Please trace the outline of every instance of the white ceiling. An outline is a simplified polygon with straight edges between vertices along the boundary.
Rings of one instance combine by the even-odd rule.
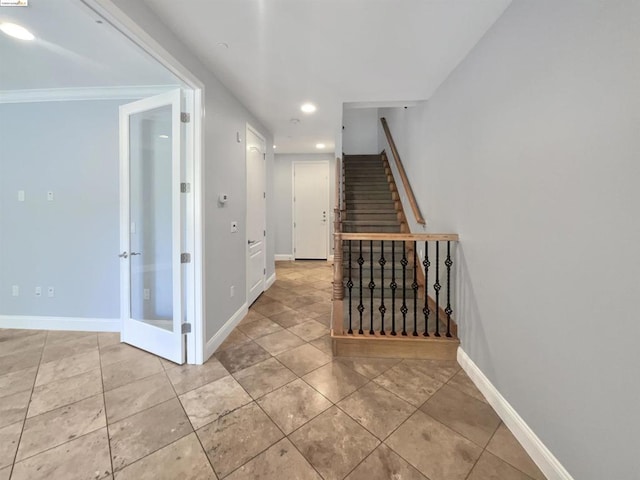
[[[0,91],[17,90],[156,85],[178,85],[179,81],[166,69],[134,45],[119,32],[106,22],[96,23],[100,18],[78,0],[29,0],[28,7],[0,7],[0,22],[18,23],[31,31],[37,38],[33,41],[21,41],[0,33]]]
[[[327,144],[326,151],[333,151],[336,135],[340,135],[343,103],[377,105],[426,100],[466,55],[502,13],[512,0],[144,0],[166,25],[174,31],[273,134],[279,153],[316,153],[315,143]],[[0,7],[0,20],[18,23],[30,29],[37,39],[32,42],[20,41],[0,34],[0,91],[11,90],[156,85],[177,85],[180,81],[106,22],[96,23],[101,19],[79,0],[29,0],[29,7]],[[305,101],[312,101],[319,108],[315,114],[303,114],[298,107]],[[291,122],[292,117],[301,120],[296,124]]]
[[[316,152],[314,145],[319,142],[327,143],[327,150],[333,150],[335,136],[340,132],[343,102],[387,102],[426,100],[475,45],[509,4],[511,0],[189,0],[143,0],[200,58],[221,80],[274,134],[278,153]],[[305,100],[317,104],[318,111],[311,115],[302,113],[298,108]],[[301,119],[299,124],[291,124],[291,118]]]

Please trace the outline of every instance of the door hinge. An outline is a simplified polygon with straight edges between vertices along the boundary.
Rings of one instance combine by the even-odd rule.
[[[189,123],[190,121],[190,113],[185,112],[181,112],[180,119],[182,123]]]
[[[266,192],[263,192],[263,198],[267,199],[266,198]]]
[[[180,184],[180,192],[183,193],[189,193],[190,191],[190,183],[186,183],[184,182]]]
[[[266,275],[266,268],[263,269],[263,274]]]
[[[263,160],[266,160],[266,155],[267,154],[263,153]]]
[[[293,225],[295,229],[296,226],[296,223],[294,221]]]
[[[189,253],[181,253],[180,259],[181,261],[181,263],[190,263],[191,261],[191,254]]]
[[[189,323],[182,323],[181,326],[181,332],[182,334],[191,333],[191,324]]]
[[[266,236],[266,230],[263,230],[263,236]]]

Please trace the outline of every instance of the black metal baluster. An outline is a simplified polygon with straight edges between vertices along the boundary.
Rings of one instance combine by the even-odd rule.
[[[374,313],[374,291],[375,287],[374,276],[373,246],[373,242],[371,239],[370,244],[370,280],[369,284],[370,296],[370,327],[369,334],[372,335],[375,333],[373,329]]]
[[[441,289],[441,286],[439,282],[439,241],[436,241],[436,256],[435,261],[436,267],[434,288],[435,292],[436,299],[435,316],[435,323],[436,327],[435,334],[436,337],[440,337],[439,328],[439,293]]]
[[[428,274],[430,263],[428,253],[428,241],[425,241],[425,257],[423,261],[423,265],[425,268],[425,293],[424,306],[423,311],[425,319],[425,327],[423,335],[429,337],[428,324],[430,314],[430,310],[428,302]]]
[[[413,336],[418,336],[417,327],[417,304],[418,294],[417,271],[417,242],[412,242],[414,243],[413,258],[413,278],[412,287],[414,295],[413,302],[413,311],[414,323]]]
[[[358,333],[363,334],[362,324],[363,322],[363,313],[364,309],[363,300],[363,281],[362,277],[363,271],[362,267],[364,263],[364,259],[362,255],[362,239],[359,242],[359,257],[357,261],[359,265],[359,304],[357,308],[359,313],[359,328]]]
[[[390,284],[390,288],[392,293],[392,306],[391,310],[392,320],[392,326],[391,335],[396,337],[395,320],[395,305],[397,284],[395,274],[395,241],[392,240],[392,279]]]
[[[381,323],[380,334],[385,336],[384,321],[384,317],[386,312],[386,308],[384,302],[384,267],[386,263],[384,256],[384,241],[381,240],[380,244],[381,246],[381,256],[378,263],[380,264],[381,270],[381,303],[379,309],[381,316]]]
[[[446,336],[451,338],[451,329],[450,329],[452,309],[451,310],[450,295],[450,277],[451,267],[453,264],[450,253],[450,241],[447,241],[447,257],[445,261],[445,264],[447,268],[447,280],[446,278],[447,286],[447,305],[445,311],[447,318],[447,331]]]
[[[348,334],[353,334],[352,325],[352,290],[353,286],[352,273],[352,240],[348,240],[348,272],[349,276],[348,277],[347,286],[349,294],[349,325]]]
[[[402,286],[402,305],[400,310],[402,314],[403,318],[403,322],[402,335],[405,336],[407,335],[406,326],[406,315],[408,311],[406,304],[406,268],[408,264],[408,261],[406,257],[406,241],[403,241],[403,256],[401,260],[403,281]]]

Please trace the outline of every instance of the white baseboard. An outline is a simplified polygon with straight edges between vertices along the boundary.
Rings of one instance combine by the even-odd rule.
[[[82,331],[111,332],[121,332],[121,320],[108,318],[88,318],[60,317],[9,315],[0,315],[0,328],[34,329],[43,330],[59,330]]]
[[[265,284],[264,290],[266,291],[267,290],[275,283],[276,279],[276,273],[274,272],[273,274],[266,279]]]
[[[573,480],[573,478],[545,445],[489,380],[460,346],[457,352],[457,360],[460,365],[496,412],[532,459],[544,474],[548,480]]]
[[[212,338],[208,340],[205,346],[204,357],[204,362],[206,362],[223,342],[232,331],[235,328],[248,312],[248,306],[245,302],[218,331]]]
[[[277,261],[292,261],[294,260],[294,256],[291,254],[275,254],[274,256],[274,260]]]

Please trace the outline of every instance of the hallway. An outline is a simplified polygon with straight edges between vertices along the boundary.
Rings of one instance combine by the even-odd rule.
[[[119,334],[28,330],[0,330],[0,480],[73,479],[327,479],[529,480],[545,479],[455,361],[332,358],[328,334],[332,270],[326,262],[277,262],[277,281],[257,302],[212,358],[204,366],[178,366],[119,342]]]

